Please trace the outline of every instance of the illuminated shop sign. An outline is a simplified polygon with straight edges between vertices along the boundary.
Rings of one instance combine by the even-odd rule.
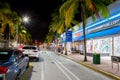
[[[90,29],[88,29],[86,30],[86,34],[96,32],[102,30],[103,30],[114,27],[120,25],[119,22],[120,24],[120,19],[116,19],[116,20],[108,22],[103,24]]]
[[[117,26],[120,26],[120,13],[116,13],[118,14],[112,16],[108,18],[97,22],[93,24],[88,26],[85,28],[86,34],[90,34],[95,32],[99,32],[99,31],[108,29],[113,28]],[[73,38],[77,38],[78,37],[83,36],[83,30],[81,29],[73,33]]]
[[[66,42],[72,42],[72,31],[67,31],[66,34]]]
[[[86,34],[87,34],[91,33],[96,32],[107,29],[118,26],[119,24],[120,26],[120,13],[117,14],[112,16],[108,18],[95,23],[86,27]],[[80,30],[73,33],[73,38],[75,38],[83,35],[82,29],[80,29]]]
[[[86,30],[86,34],[91,34],[89,33],[97,32],[103,30],[104,30],[115,27],[119,25],[120,25],[119,22],[120,24],[120,19],[116,19],[116,20],[108,22],[104,24],[91,28]],[[75,38],[83,35],[83,34],[82,30],[81,32],[76,32],[78,33],[73,34],[73,38]]]
[[[74,38],[77,37],[82,36],[84,34],[81,32],[77,32],[79,33],[75,33],[73,36]]]
[[[112,16],[108,18],[97,22],[93,24],[86,27],[86,29],[89,29],[102,24],[108,22],[115,20],[120,18],[120,13],[116,13],[118,14]]]

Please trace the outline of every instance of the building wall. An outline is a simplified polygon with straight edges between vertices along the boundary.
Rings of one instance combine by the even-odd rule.
[[[110,33],[112,32],[109,32],[110,35],[101,36],[92,38],[93,37],[87,38],[86,45],[87,49],[87,53],[96,53],[105,54],[109,54],[110,56],[113,55],[120,56],[120,46],[119,48],[120,42],[120,31],[118,31],[115,35],[113,32],[112,36]],[[112,18],[109,19],[111,19],[107,24],[103,22],[101,23],[103,27],[104,26],[107,28],[102,27],[104,28],[99,28],[98,30],[99,30],[98,32],[101,31],[110,29],[117,26],[120,26],[120,16],[117,18],[116,19],[117,21],[114,20],[114,22],[112,22]],[[120,5],[120,0],[117,0],[117,1],[107,7],[110,9],[110,16],[111,16],[115,17],[112,15],[115,15],[119,13],[120,15],[119,11],[120,13],[120,7],[119,9]],[[82,30],[78,29],[80,30],[75,31],[74,33],[73,31],[73,43],[75,43],[77,41],[81,41],[83,40],[82,35],[83,37],[82,32]],[[95,22],[92,21],[91,16],[90,19],[89,17],[87,21],[90,23],[87,23],[87,27],[91,25],[95,25],[94,24],[99,22],[100,21],[105,19],[103,19],[99,20],[99,19]],[[97,29],[98,27],[101,27],[101,25],[98,25],[94,27]],[[81,42],[80,45],[83,45]],[[89,30],[92,28],[87,29]],[[75,38],[77,39],[74,40],[74,38]],[[96,30],[96,32],[98,31]],[[93,33],[95,33],[94,31]],[[106,20],[107,22],[107,19]],[[112,23],[109,23],[110,22]]]

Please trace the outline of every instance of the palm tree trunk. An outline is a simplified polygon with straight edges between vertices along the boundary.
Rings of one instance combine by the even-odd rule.
[[[85,22],[83,20],[83,30],[84,42],[84,61],[87,61],[86,48],[86,40],[85,27]]]
[[[66,46],[67,42],[66,37],[65,40],[65,55],[67,55],[67,50]],[[65,34],[66,36],[67,29],[65,30]]]
[[[86,39],[85,26],[86,26],[85,23],[85,11],[84,4],[84,0],[83,0],[81,6],[82,6],[81,19],[82,17],[83,27],[83,31],[84,43],[84,61],[87,61],[86,48]]]
[[[65,55],[67,55],[66,43],[65,44]]]

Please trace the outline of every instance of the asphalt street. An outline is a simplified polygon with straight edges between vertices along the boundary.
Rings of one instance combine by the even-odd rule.
[[[32,66],[28,72],[26,79],[27,80],[115,80],[105,75],[99,73],[95,71],[85,67],[84,66],[73,61],[62,56],[61,56],[57,53],[50,51],[44,50],[40,52],[40,59],[37,63],[37,61],[32,61]]]

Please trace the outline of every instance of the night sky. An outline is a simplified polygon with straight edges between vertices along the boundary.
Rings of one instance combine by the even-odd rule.
[[[43,41],[45,37],[48,32],[49,28],[48,29],[51,19],[51,13],[55,12],[54,11],[60,4],[62,0],[3,0],[1,1],[8,2],[12,10],[12,11],[16,11],[21,17],[25,15],[28,15],[30,17],[30,21],[29,23],[25,25],[31,34],[33,38],[33,40]]]

